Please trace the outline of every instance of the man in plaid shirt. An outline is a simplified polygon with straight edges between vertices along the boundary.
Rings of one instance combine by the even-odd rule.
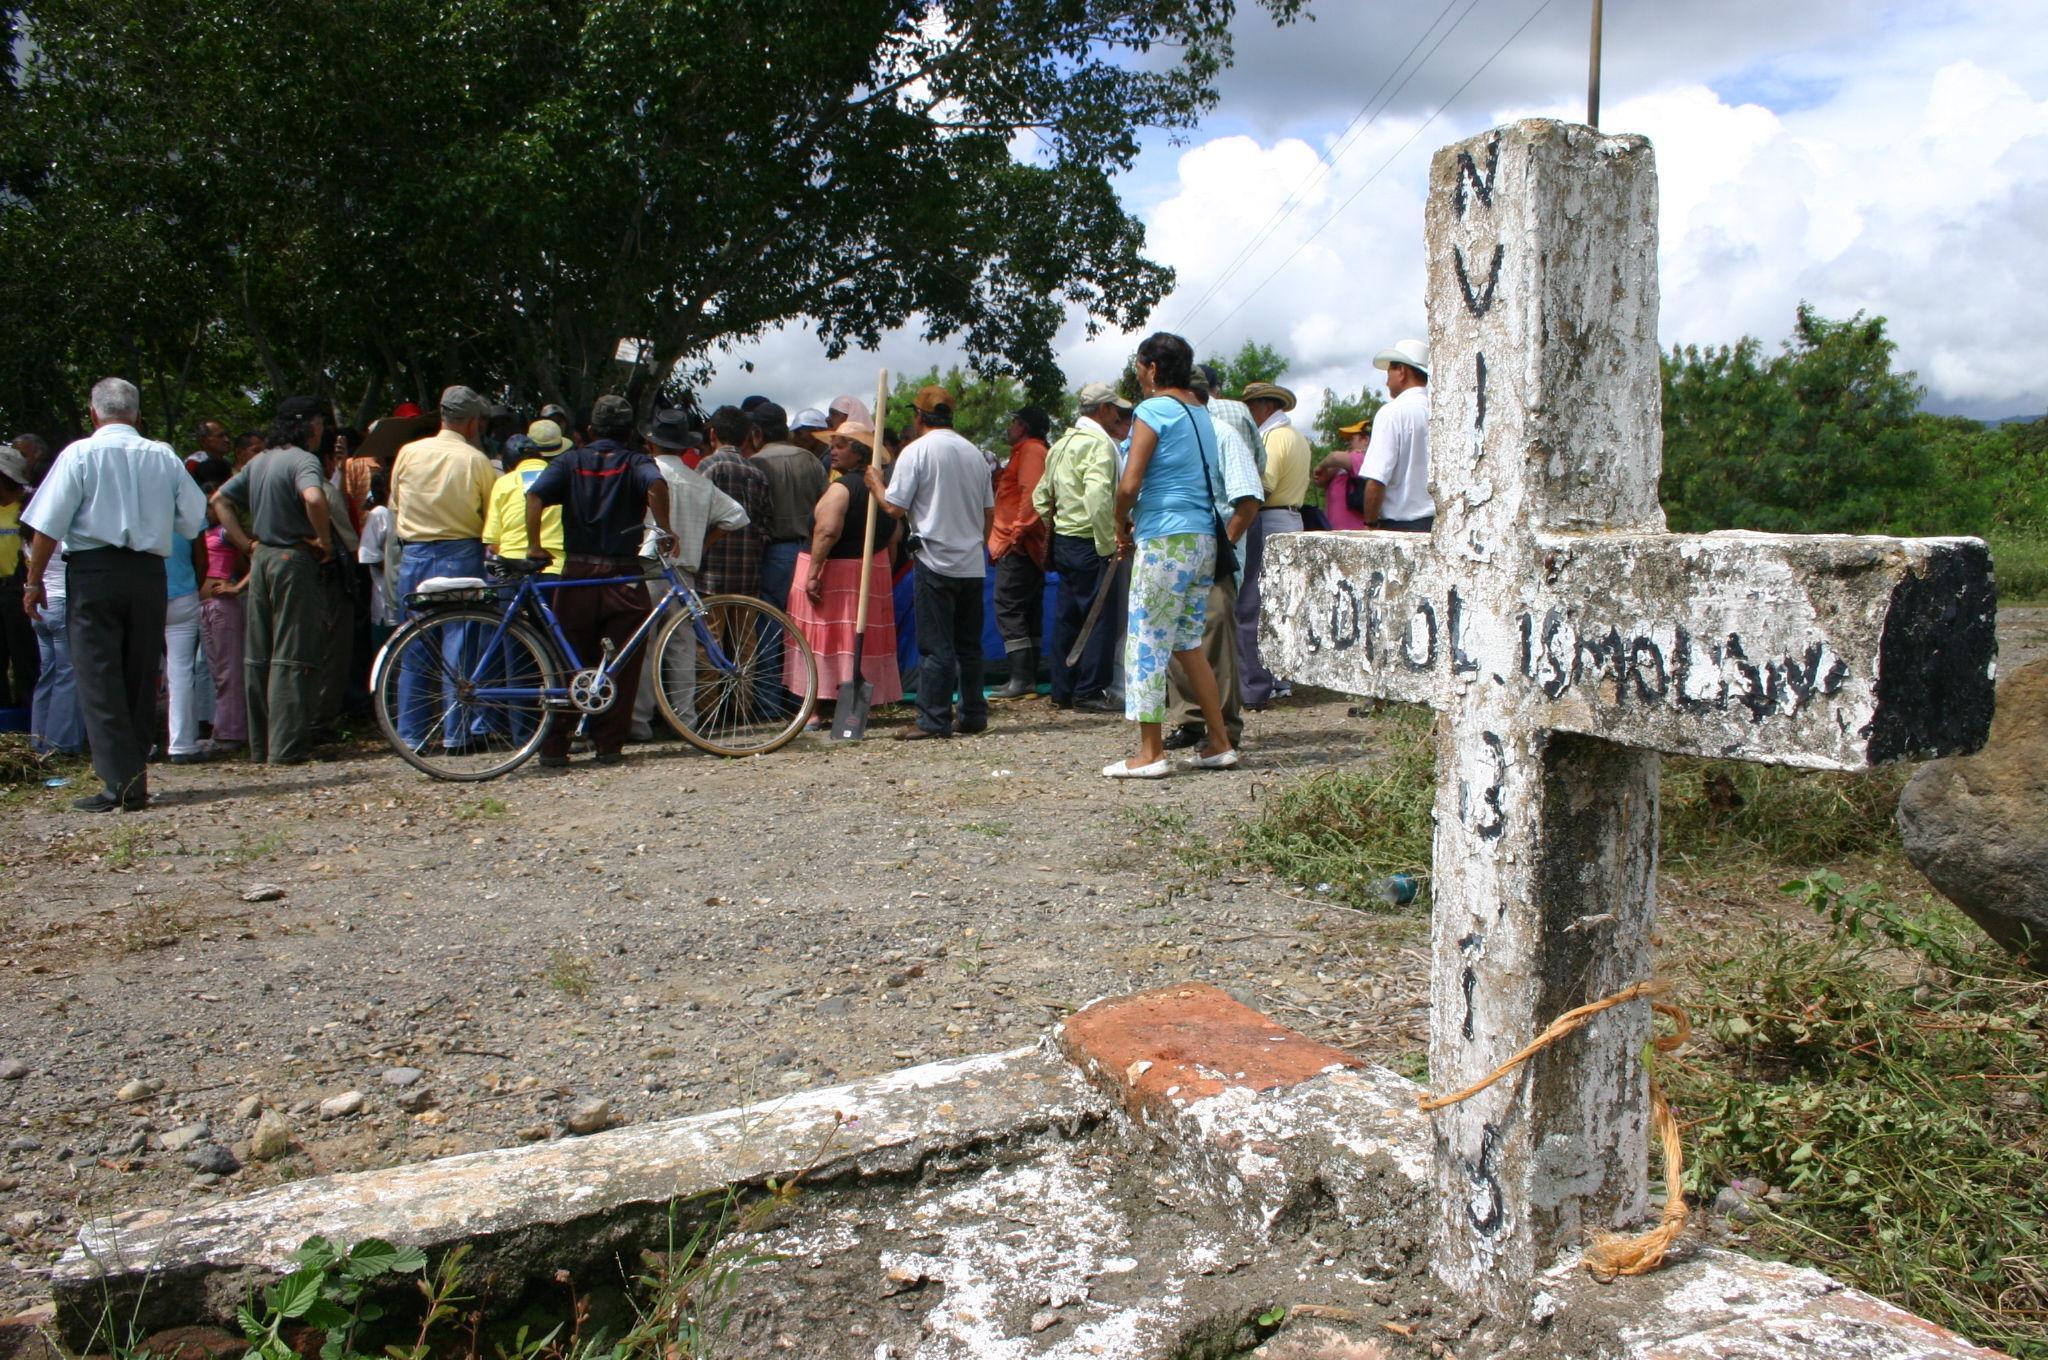
[[[746,511],[749,523],[745,528],[733,530],[705,547],[698,580],[702,595],[730,594],[752,596],[759,593],[764,542],[760,526],[767,521],[772,505],[767,475],[747,460],[759,442],[758,427],[740,408],[725,406],[712,413],[708,423],[717,449],[701,461],[696,470]]]

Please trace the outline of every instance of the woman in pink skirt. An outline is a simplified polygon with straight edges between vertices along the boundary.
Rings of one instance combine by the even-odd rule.
[[[201,537],[205,559],[205,576],[199,585],[202,632],[205,652],[214,685],[215,697],[212,738],[216,747],[247,742],[244,649],[244,614],[249,564],[217,525],[206,530]]]
[[[873,428],[851,419],[830,432],[830,462],[835,476],[815,506],[810,551],[799,554],[787,608],[814,652],[822,707],[853,675],[852,658],[858,613],[861,561],[869,496],[862,477],[872,457]],[[895,703],[903,698],[898,664],[889,551],[898,524],[894,517],[880,513],[877,520],[868,591],[869,605],[861,671],[874,688],[873,703]],[[788,675],[798,675],[794,646],[786,649]],[[813,726],[826,726],[829,719],[813,718]]]

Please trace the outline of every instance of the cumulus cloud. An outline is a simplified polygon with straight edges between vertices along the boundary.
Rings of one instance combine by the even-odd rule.
[[[2048,292],[2048,261],[2037,245],[2048,186],[2048,42],[2030,0],[1989,0],[1933,6],[1854,0],[1733,0],[1696,8],[1613,0],[1605,128],[1649,134],[1658,149],[1665,343],[1782,339],[1802,299],[1829,315],[1883,314],[1935,407],[1997,417],[2048,409],[2048,340],[2034,322],[2035,300]],[[1513,116],[1582,117],[1583,10],[1567,25],[1549,12],[1471,89],[1466,106],[1437,107],[1531,6],[1505,0],[1478,0],[1468,22],[1393,106],[1347,140],[1342,135],[1367,86],[1351,70],[1390,63],[1439,12],[1455,18],[1468,0],[1446,8],[1331,7],[1320,24],[1248,32],[1209,136],[1151,151],[1123,187],[1148,226],[1151,254],[1179,270],[1179,284],[1152,321],[1187,335],[1205,354],[1231,350],[1247,336],[1278,344],[1295,358],[1287,380],[1313,405],[1323,386],[1349,392],[1376,380],[1368,357],[1392,340],[1424,333],[1421,219],[1429,156],[1436,147]],[[806,393],[841,384],[800,330],[745,347],[761,371],[731,385]],[[1118,372],[1136,337],[1084,338],[1077,323],[1061,352],[1073,383]],[[943,364],[953,357],[901,337],[884,348],[897,367]],[[1273,209],[1300,191],[1276,224]]]

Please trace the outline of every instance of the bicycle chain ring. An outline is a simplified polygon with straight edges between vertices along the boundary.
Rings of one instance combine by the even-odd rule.
[[[613,679],[598,668],[588,668],[576,673],[569,683],[569,698],[577,710],[590,715],[607,711],[616,697],[616,687]]]

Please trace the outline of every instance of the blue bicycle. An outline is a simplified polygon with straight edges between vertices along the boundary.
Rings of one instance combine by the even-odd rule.
[[[420,613],[390,637],[373,664],[371,684],[380,725],[398,755],[423,772],[444,780],[481,781],[506,775],[536,753],[551,722],[582,724],[619,698],[618,677],[639,664],[642,646],[652,637],[655,697],[662,716],[679,735],[715,756],[743,756],[775,751],[803,731],[817,699],[817,667],[811,647],[788,615],[756,598],[728,595],[702,597],[664,563],[667,590],[626,643],[590,662],[576,655],[547,600],[553,591],[640,582],[638,576],[566,581],[539,577],[532,562],[500,558],[489,563],[490,580],[467,578],[428,582],[405,602]]]

